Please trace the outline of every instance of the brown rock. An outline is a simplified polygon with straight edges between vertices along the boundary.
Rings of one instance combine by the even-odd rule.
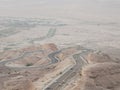
[[[51,43],[47,44],[42,45],[42,48],[45,50],[50,51],[54,51],[58,50],[57,46],[55,44]]]
[[[88,62],[91,63],[100,63],[109,62],[113,60],[106,54],[100,53],[99,54],[97,53],[90,53],[87,58]]]
[[[4,82],[4,90],[35,90],[35,89],[31,81],[26,79],[27,78],[19,77],[20,78],[17,77],[15,78],[13,78],[9,80]]]

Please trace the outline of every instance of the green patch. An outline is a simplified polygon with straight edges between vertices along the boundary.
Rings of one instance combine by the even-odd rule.
[[[27,63],[26,66],[32,66],[34,64],[32,63]]]

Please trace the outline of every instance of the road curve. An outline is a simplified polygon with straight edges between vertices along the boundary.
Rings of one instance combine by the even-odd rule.
[[[83,66],[87,64],[87,62],[83,57],[83,55],[87,53],[93,51],[89,49],[82,49],[82,52],[77,54],[74,54],[73,57],[76,63],[74,66],[64,73],[62,73],[62,75],[54,82],[45,88],[44,90],[60,90],[62,86],[66,83],[79,72],[81,71],[79,70],[81,70]],[[49,65],[56,63],[62,60],[60,60],[60,59],[55,56],[60,53],[62,50],[58,50],[56,51],[51,53],[47,56],[51,59],[51,62],[48,64],[43,66],[41,65],[42,66],[32,67],[33,66],[29,67],[12,67],[16,69],[16,68],[20,69],[18,68],[22,69],[37,68],[45,68],[49,67]],[[14,59],[10,59],[6,61],[2,61],[1,60],[0,65],[4,65],[9,62],[15,61],[23,58],[27,55],[31,53],[38,52],[44,52],[41,50],[35,50],[37,51],[25,52],[20,56]]]
[[[66,72],[60,77],[55,81],[44,89],[42,90],[60,90],[62,86],[66,83],[79,72],[81,71],[83,66],[87,64],[87,61],[81,56],[84,54],[86,54],[91,51],[90,49],[86,49],[84,52],[84,49],[81,53],[75,54],[73,55],[74,61],[75,59],[76,64]]]
[[[0,62],[0,65],[3,65],[9,62],[15,61],[23,58],[27,55],[31,53],[39,52],[43,52],[43,50],[35,50],[37,51],[25,52],[23,54],[16,58],[12,59],[10,59],[3,61]]]
[[[52,63],[56,63],[60,60],[55,56],[61,52],[61,50],[58,50],[54,52],[49,54],[48,56],[51,60],[51,65]]]
[[[22,67],[8,67],[13,69],[15,68],[16,69],[24,69],[37,68],[41,68],[41,69],[49,67],[50,65],[58,62],[60,60],[56,57],[56,53],[57,54],[61,52],[61,50],[57,50],[57,51],[51,53],[47,56],[50,58],[51,62],[45,65],[36,66]],[[4,67],[6,63],[17,61],[32,53],[39,52],[43,52],[43,50],[34,50],[36,51],[24,52],[23,54],[16,58],[9,59],[5,61],[1,61],[0,64],[0,65],[4,65]]]
[[[0,61],[0,65],[5,65],[7,63],[14,61],[19,60],[23,58],[27,55],[31,53],[37,52],[41,52],[44,50],[35,50],[37,51],[25,52],[20,56],[16,58],[7,60],[5,61]],[[34,40],[29,41],[32,43],[35,41],[39,41],[37,40],[41,41],[39,40],[44,40],[44,39],[53,37],[56,32],[56,28],[51,28],[45,36],[38,38],[37,38]],[[52,63],[48,64],[49,65],[53,63],[55,63],[59,60],[57,58],[56,60],[53,56],[59,52],[57,51],[56,53],[55,51],[52,55],[52,53],[49,55],[47,56],[52,59],[51,60]],[[22,69],[31,68],[43,68],[47,66],[47,65],[42,66],[42,65],[38,67],[8,67],[11,68],[18,68]]]

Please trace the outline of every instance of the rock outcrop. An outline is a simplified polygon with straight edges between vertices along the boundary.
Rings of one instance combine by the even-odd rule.
[[[87,65],[84,69],[83,67],[81,79],[79,87],[80,88],[76,87],[78,88],[74,90],[120,90],[120,63],[117,63],[112,60],[108,55],[104,54],[93,53],[89,55],[87,59],[88,59],[89,65]]]

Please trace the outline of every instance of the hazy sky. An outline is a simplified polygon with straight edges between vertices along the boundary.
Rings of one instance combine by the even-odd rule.
[[[43,17],[41,16],[50,17],[78,17],[76,18],[83,17],[88,17],[105,18],[111,18],[111,17],[116,19],[120,19],[120,0],[0,0],[0,16],[4,16],[27,17]]]

